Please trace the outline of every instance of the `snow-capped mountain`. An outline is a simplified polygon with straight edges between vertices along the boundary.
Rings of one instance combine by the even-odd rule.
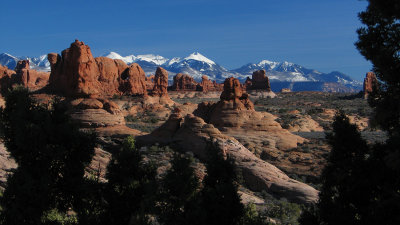
[[[6,66],[11,69],[14,69],[17,64],[17,63],[20,59],[7,53],[1,53],[0,56],[0,64],[4,66]]]
[[[221,66],[212,60],[197,52],[195,52],[186,57],[176,57],[169,59],[159,55],[151,54],[122,56],[115,52],[111,52],[102,56],[114,59],[119,59],[128,64],[137,63],[141,66],[147,75],[153,74],[159,65],[169,72],[169,79],[172,80],[174,75],[178,73],[183,73],[191,75],[196,80],[200,81],[203,74],[209,76],[209,78],[218,82],[223,82],[225,78],[232,76],[237,78],[243,82],[247,77],[251,77],[252,73],[257,70],[266,70],[268,76],[272,87],[293,87],[298,87],[298,90],[326,90],[322,87],[327,83],[336,83],[346,90],[360,90],[362,87],[362,83],[354,80],[341,72],[335,71],[328,73],[323,73],[316,70],[306,68],[300,65],[288,62],[275,62],[267,60],[263,60],[258,63],[249,63],[237,69],[229,70]],[[29,59],[31,68],[44,71],[50,71],[50,65],[47,59],[47,54],[36,58],[20,57],[16,57],[3,52],[0,56],[0,64],[4,65],[13,70],[19,59]]]
[[[18,61],[20,60],[24,60],[28,59],[30,62],[30,67],[31,69],[35,69],[41,71],[50,71],[50,64],[47,59],[47,55],[43,55],[38,57],[19,57],[13,56],[7,53],[1,53],[0,56],[0,64],[4,66],[7,66],[8,68],[13,70],[16,66]]]
[[[229,71],[203,55],[197,52],[191,54],[185,58],[181,58],[177,57],[170,59],[165,58],[161,56],[152,54],[140,55],[136,56],[132,55],[126,56],[124,57],[115,52],[111,52],[103,56],[108,57],[114,59],[120,59],[128,64],[133,63],[137,63],[140,65],[147,75],[153,74],[158,66],[160,66],[167,70],[172,75],[179,73],[184,73],[189,74],[197,80],[201,80],[201,75],[209,75],[212,79],[223,80],[232,75]],[[169,78],[172,79],[172,76]]]
[[[339,83],[348,87],[357,89],[361,88],[362,83],[354,80],[348,76],[344,74],[337,71],[334,71],[328,74],[320,72],[316,70],[306,68],[300,65],[288,62],[275,62],[264,60],[255,65],[250,63],[231,71],[241,74],[245,76],[251,76],[254,71],[265,69],[271,82],[332,82]]]
[[[211,78],[217,80],[223,80],[231,75],[232,75],[228,70],[209,59],[197,52],[195,52],[186,57],[182,59],[174,58],[165,64],[165,68],[170,71],[176,73],[184,73],[189,74],[197,80],[201,80],[202,75],[207,75]]]

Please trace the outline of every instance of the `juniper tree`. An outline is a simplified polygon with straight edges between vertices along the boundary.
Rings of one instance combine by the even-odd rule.
[[[139,150],[135,147],[135,143],[133,137],[128,137],[124,142],[120,151],[114,153],[112,159],[108,165],[106,177],[108,181],[104,195],[105,200],[107,204],[104,215],[101,223],[109,225],[134,224],[146,224],[148,221],[148,215],[152,212],[155,203],[154,201],[155,194],[157,190],[157,184],[155,179],[156,173],[154,165],[150,162],[144,162],[143,157]]]
[[[159,197],[160,197],[159,209],[160,211],[159,220],[162,224],[169,225],[179,225],[192,224],[194,220],[198,220],[198,218],[194,218],[192,212],[196,210],[197,204],[197,198],[200,184],[198,179],[195,174],[194,168],[192,167],[193,159],[187,156],[182,155],[179,153],[175,153],[171,162],[172,166],[168,171],[162,181]]]
[[[302,224],[400,224],[400,172],[400,40],[400,2],[396,0],[369,0],[369,4],[366,10],[358,15],[365,26],[357,30],[359,37],[356,45],[361,54],[373,63],[373,69],[380,81],[380,88],[375,90],[369,96],[368,102],[374,111],[373,123],[379,125],[388,135],[386,142],[367,146],[354,129],[342,115],[336,118],[333,134],[330,138],[330,143],[333,149],[328,160],[328,165],[322,174],[323,186],[317,206],[313,211],[303,215]],[[337,157],[340,152],[341,157]]]
[[[5,96],[6,104],[0,111],[0,116],[3,141],[7,150],[17,163],[18,167],[14,173],[8,177],[7,184],[4,194],[0,201],[2,209],[1,214],[1,224],[46,224],[44,217],[47,211],[55,209],[62,213],[80,203],[79,189],[84,179],[84,168],[92,159],[95,135],[81,132],[75,124],[71,122],[69,117],[60,103],[40,105],[30,97],[27,89],[17,88]]]

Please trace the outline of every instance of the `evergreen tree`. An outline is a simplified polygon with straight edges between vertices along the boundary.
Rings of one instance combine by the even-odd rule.
[[[374,119],[377,124],[388,133],[388,139],[386,143],[373,145],[373,150],[371,154],[369,167],[373,169],[369,179],[373,188],[373,195],[370,197],[373,201],[369,209],[369,214],[377,223],[384,224],[400,224],[400,216],[398,213],[400,210],[400,103],[400,2],[396,0],[388,0],[384,1],[374,0],[369,0],[369,4],[366,10],[359,15],[361,21],[365,26],[358,30],[359,40],[356,45],[362,55],[373,63],[373,69],[380,81],[381,89],[370,95],[369,102],[374,111]]]
[[[196,197],[198,193],[199,186],[199,182],[194,172],[194,168],[191,166],[193,159],[175,152],[174,158],[171,162],[172,166],[163,179],[160,194],[160,201],[159,205],[160,213],[159,220],[162,224],[169,225],[179,225],[192,224],[194,220],[199,219],[192,217],[194,211],[197,206]]]
[[[148,216],[155,204],[154,197],[157,190],[157,186],[155,178],[156,172],[154,165],[149,162],[145,163],[143,160],[142,154],[135,147],[135,143],[133,137],[128,137],[124,142],[121,151],[114,153],[107,169],[107,173],[106,177],[108,181],[104,195],[105,200],[107,204],[102,220],[104,224],[111,225],[146,224],[148,221]]]
[[[369,99],[370,105],[374,108],[375,114],[375,119],[379,126],[388,131],[390,135],[398,137],[400,130],[400,105],[398,104],[400,99],[400,20],[400,4],[398,0],[369,0],[369,5],[366,11],[359,14],[361,21],[365,26],[357,30],[359,39],[356,45],[361,54],[368,60],[372,62],[374,71],[381,82],[381,88],[371,95]]]
[[[365,141],[361,137],[360,133],[357,129],[356,125],[350,123],[348,118],[342,111],[336,115],[333,125],[333,133],[327,135],[328,141],[332,148],[328,159],[328,163],[324,169],[321,176],[322,184],[322,188],[319,197],[317,216],[322,224],[367,224],[368,222],[366,214],[368,213],[368,206],[370,203],[371,190],[369,184],[369,169],[368,165],[369,149]]]
[[[210,225],[214,224],[223,225],[231,225],[240,224],[242,218],[244,214],[244,207],[240,200],[238,193],[238,189],[235,180],[236,177],[233,162],[229,157],[225,159],[220,150],[214,143],[208,145],[208,154],[209,158],[206,165],[207,173],[206,177],[204,179],[204,186],[200,193],[199,200],[200,211],[198,215],[198,220],[196,224],[206,224]]]
[[[92,158],[94,146],[94,135],[80,132],[77,126],[70,122],[70,118],[65,114],[65,110],[60,103],[56,102],[51,105],[40,105],[30,98],[28,90],[21,88],[17,88],[5,96],[6,103],[5,108],[0,110],[1,128],[3,133],[2,138],[8,151],[18,164],[18,168],[8,179],[4,194],[0,201],[2,207],[1,216],[1,223],[9,225],[16,224],[46,224],[45,214],[49,211],[55,209],[59,212],[64,212],[80,203],[78,187],[83,183],[84,168]]]
[[[359,40],[356,45],[362,55],[373,63],[373,69],[380,81],[380,89],[373,92],[368,99],[370,105],[374,110],[374,123],[378,125],[389,134],[385,143],[379,143],[367,147],[365,143],[354,130],[342,114],[335,119],[334,133],[329,139],[332,146],[332,151],[328,161],[328,165],[322,174],[323,188],[320,194],[320,199],[316,209],[303,215],[302,224],[400,224],[400,160],[400,43],[400,2],[396,0],[369,0],[368,9],[358,15],[365,26],[358,30]]]

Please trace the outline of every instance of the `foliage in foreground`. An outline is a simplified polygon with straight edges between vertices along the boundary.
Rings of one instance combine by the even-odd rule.
[[[72,207],[80,204],[80,194],[78,188],[84,183],[84,168],[90,161],[93,154],[94,144],[94,135],[80,132],[65,113],[65,109],[57,102],[51,105],[39,105],[30,98],[27,89],[17,88],[6,95],[6,107],[0,111],[1,126],[3,133],[2,137],[6,147],[19,166],[13,174],[7,179],[7,187],[0,201],[2,207],[1,224],[47,224],[42,218],[47,218],[44,214],[54,209],[60,212],[65,212]]]
[[[400,60],[400,3],[396,0],[381,1],[377,0],[369,0],[368,9],[358,15],[365,26],[358,30],[359,39],[356,45],[361,54],[373,63],[373,69],[380,81],[380,88],[373,91],[369,96],[368,102],[374,111],[373,122],[389,134],[385,143],[379,143],[371,145],[367,145],[353,125],[350,125],[348,119],[342,114],[336,116],[333,133],[329,139],[333,149],[322,177],[323,181],[323,186],[318,204],[303,214],[300,224],[400,224],[400,164]]]
[[[19,166],[7,182],[7,187],[0,201],[2,209],[0,213],[2,224],[61,224],[65,225],[80,224],[191,224],[216,224],[225,225],[238,224],[242,225],[255,224],[264,224],[263,220],[250,205],[245,208],[240,201],[237,189],[235,170],[231,160],[225,159],[214,144],[209,147],[209,159],[206,164],[208,174],[201,183],[195,174],[191,158],[176,152],[171,162],[171,167],[159,181],[155,164],[145,159],[136,146],[132,136],[125,139],[119,151],[115,151],[108,166],[106,177],[109,182],[103,183],[95,176],[84,177],[84,169],[92,159],[95,142],[95,135],[81,132],[70,120],[61,104],[56,102],[51,105],[40,105],[31,99],[27,90],[18,88],[6,95],[6,107],[0,111],[1,126],[6,147]]]

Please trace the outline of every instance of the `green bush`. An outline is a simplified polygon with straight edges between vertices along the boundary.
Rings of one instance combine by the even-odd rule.
[[[49,224],[68,225],[74,225],[78,224],[78,220],[76,216],[74,215],[69,215],[65,213],[61,213],[55,209],[53,209],[44,213],[44,214],[42,217],[42,223],[45,224]]]

